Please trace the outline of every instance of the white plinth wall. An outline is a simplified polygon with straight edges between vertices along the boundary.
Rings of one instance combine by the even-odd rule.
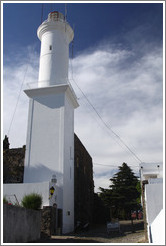
[[[24,183],[45,182],[51,180],[52,175],[56,173],[57,181],[57,185],[62,192],[59,195],[57,207],[63,209],[63,233],[69,232],[74,229],[74,110],[78,105],[76,98],[69,85],[59,85],[42,88],[38,88],[24,91],[30,99],[27,136],[25,163],[24,178]]]

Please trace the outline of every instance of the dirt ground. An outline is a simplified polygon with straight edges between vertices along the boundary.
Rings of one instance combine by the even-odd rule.
[[[118,232],[113,232],[108,234],[107,231],[106,225],[92,225],[88,232],[72,233],[65,235],[57,236],[53,236],[50,238],[41,239],[36,242],[37,243],[72,243],[70,244],[77,243],[86,243],[84,244],[91,243],[147,243],[145,240],[145,236],[143,222],[142,220],[135,220],[134,223],[134,231],[136,232],[132,232],[131,227],[131,221],[120,221],[120,233]]]

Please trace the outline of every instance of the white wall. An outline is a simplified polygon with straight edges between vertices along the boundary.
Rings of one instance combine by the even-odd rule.
[[[165,214],[163,208],[158,215],[152,223],[151,226],[152,242],[153,243],[157,245],[164,245],[165,243]]]
[[[42,182],[40,183],[30,183],[8,184],[4,184],[3,187],[3,196],[7,198],[7,200],[12,202],[12,204],[15,204],[16,202],[15,196],[14,196],[15,194],[17,198],[20,205],[21,205],[22,198],[26,195],[33,193],[36,193],[41,195],[43,200],[42,203],[42,207],[45,206],[53,206],[55,202],[57,205],[57,207],[62,209],[62,201],[61,197],[63,193],[63,190],[56,184],[52,182]],[[51,197],[50,194],[50,188],[53,186],[55,190],[53,195]]]
[[[147,225],[147,229],[148,233],[149,241],[150,242],[155,240],[155,244],[156,242],[158,246],[162,241],[163,243],[163,226],[162,228],[163,223],[163,219],[159,213],[163,208],[163,163],[162,162],[158,163],[140,163],[140,167],[141,181],[146,180],[148,180],[148,184],[145,185],[145,197],[146,207]],[[156,231],[155,230],[156,227],[158,227]]]
[[[22,199],[24,195],[27,195],[34,192],[34,193],[38,193],[38,194],[42,195],[43,201],[42,206],[49,206],[49,182],[45,182],[41,183],[27,183],[21,184],[23,183],[15,184],[3,184],[3,196],[6,196],[7,199],[11,198],[10,199],[12,203],[13,203],[17,202],[14,196],[15,194],[19,202],[20,205],[22,200]]]
[[[74,230],[74,109],[72,104],[67,95],[65,97],[65,110],[64,131],[64,185],[63,204],[64,202],[63,209],[64,227],[67,230],[63,232],[72,231]],[[69,212],[70,214],[67,213]]]
[[[154,184],[149,184],[145,185],[145,193],[146,205],[147,221],[150,226],[154,220],[157,216],[163,207],[163,183],[152,183]]]
[[[33,99],[32,107],[29,113],[28,124],[28,131],[29,137],[27,137],[27,141],[26,145],[27,147],[25,160],[24,183],[31,182],[42,182],[49,181],[54,173],[56,174],[59,185],[63,185],[63,153],[62,151],[64,143],[64,93],[53,95],[47,95],[37,96]]]
[[[155,233],[155,230],[156,226],[161,224],[162,226],[163,222],[163,218],[162,220],[160,215],[158,218],[158,216],[160,212],[163,208],[163,183],[161,179],[150,179],[148,184],[145,185],[145,197],[146,207],[147,225],[148,229],[147,227],[148,232],[149,242],[153,242],[154,238],[156,240],[155,243],[156,241],[158,246],[163,239],[163,235],[162,234],[163,228],[158,229]],[[157,232],[160,232],[161,236],[161,237],[158,242],[157,240],[158,240]]]
[[[153,179],[155,175],[157,179],[158,178],[163,178],[163,163],[162,162],[158,163],[140,163],[139,167],[140,166],[141,179],[142,181],[144,180],[148,180],[148,179],[153,177]]]
[[[74,108],[78,106],[77,101],[70,88],[68,85],[60,85],[51,87],[33,89],[24,91],[30,98],[30,106],[28,122],[27,146],[25,159],[24,182],[25,183],[45,182],[50,180],[53,174],[55,174],[57,178],[57,185],[61,191],[58,195],[58,206],[62,205],[63,213],[63,233],[71,232],[74,228]]]

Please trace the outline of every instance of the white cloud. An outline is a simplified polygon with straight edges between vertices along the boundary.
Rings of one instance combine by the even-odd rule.
[[[162,148],[163,138],[163,133],[162,84],[162,49],[156,48],[138,57],[138,53],[131,52],[124,50],[113,50],[107,46],[106,50],[95,50],[88,54],[83,54],[73,60],[74,79],[101,116],[104,121],[111,127],[143,162],[155,162],[162,161],[163,152]],[[113,134],[104,126],[84,97],[71,79],[71,82],[77,93],[81,107],[76,110],[75,125],[76,131],[93,158],[94,162],[113,165],[120,165],[125,162],[132,166],[139,164],[135,158]],[[96,187],[101,186],[99,178],[96,178]],[[106,168],[103,165],[103,174]],[[94,166],[94,169],[97,170],[98,166]]]
[[[80,106],[75,112],[75,131],[93,159],[94,163],[106,164],[112,166],[118,166],[125,162],[132,166],[138,166],[138,162],[120,141],[106,128],[75,84],[75,81],[99,113],[102,118],[131,148],[143,162],[149,162],[162,161],[163,112],[162,111],[162,51],[159,47],[140,55],[133,50],[131,51],[123,49],[113,48],[109,45],[103,45],[88,53],[83,53],[72,60],[73,74],[70,70],[69,77],[70,81],[79,99]],[[11,119],[14,109],[21,84],[25,74],[27,64],[28,62],[28,69],[25,81],[30,82],[37,81],[39,56],[29,46],[28,51],[31,61],[29,62],[20,55],[19,60],[15,65],[10,63],[4,67],[4,134],[7,134]],[[11,147],[19,147],[25,144],[26,136],[26,128],[28,113],[28,99],[24,93],[22,93],[19,102],[15,117],[10,131],[9,138],[11,143]],[[109,183],[109,179],[113,173],[114,167],[94,165],[95,181],[96,192],[99,186],[108,187]]]
[[[8,58],[11,56],[5,58],[6,60],[3,71],[3,135],[8,134],[10,143],[10,147],[22,147],[26,142],[26,133],[28,114],[28,105],[29,101],[23,90],[27,87],[27,83],[37,82],[38,70],[38,56],[34,51],[33,47],[27,47],[27,49],[22,50],[17,54],[16,52],[14,57]],[[19,92],[21,88],[21,93]]]

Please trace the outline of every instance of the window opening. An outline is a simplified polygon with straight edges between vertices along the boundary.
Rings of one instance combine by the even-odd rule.
[[[70,160],[73,160],[73,156],[72,147],[70,147]]]
[[[79,158],[77,157],[76,161],[77,165],[77,169],[79,166]]]
[[[70,180],[71,178],[71,166],[70,168]]]

